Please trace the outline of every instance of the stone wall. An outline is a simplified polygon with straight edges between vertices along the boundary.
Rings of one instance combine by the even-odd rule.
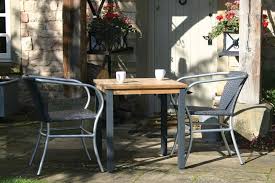
[[[21,34],[22,56],[22,61],[23,73],[32,74],[36,74],[46,76],[63,76],[63,59],[62,36],[63,32],[62,27],[62,0],[20,0],[21,26]]]

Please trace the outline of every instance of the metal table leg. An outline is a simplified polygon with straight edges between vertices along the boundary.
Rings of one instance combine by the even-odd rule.
[[[160,95],[161,103],[161,154],[164,156],[168,155],[167,154],[167,96],[166,94],[162,94]]]
[[[184,169],[185,167],[185,101],[186,89],[181,89],[179,94],[178,105],[178,123],[177,121],[178,129],[178,168],[180,169]]]
[[[107,150],[107,170],[108,172],[112,172],[114,169],[114,164],[113,159],[114,155],[113,142],[113,92],[108,90],[106,93],[106,132]]]

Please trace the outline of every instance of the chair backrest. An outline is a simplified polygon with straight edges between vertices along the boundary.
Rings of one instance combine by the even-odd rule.
[[[45,122],[50,120],[48,112],[48,106],[47,101],[46,103],[44,96],[43,98],[40,90],[38,86],[35,78],[27,77],[23,79],[24,80],[30,91],[31,96],[35,106],[35,109],[39,118],[38,120],[40,120]]]
[[[234,110],[238,97],[245,82],[248,76],[249,75],[245,72],[237,71],[233,71],[228,74],[228,77],[237,77],[237,79],[232,80],[228,80],[224,87],[223,93],[222,93],[220,102],[219,107],[219,109],[225,110],[233,114]]]

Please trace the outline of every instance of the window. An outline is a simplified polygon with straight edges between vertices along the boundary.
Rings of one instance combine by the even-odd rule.
[[[0,60],[1,58],[0,62],[7,60],[7,61],[11,59],[11,53],[10,34],[10,0],[0,0]]]

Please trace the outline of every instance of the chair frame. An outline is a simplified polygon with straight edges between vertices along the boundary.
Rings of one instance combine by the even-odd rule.
[[[82,119],[80,127],[66,128],[50,128],[50,123],[55,122],[50,120],[49,116],[44,109],[39,109],[42,115],[42,119],[40,123],[40,127],[38,131],[38,135],[36,143],[31,158],[29,162],[29,166],[31,166],[36,154],[38,148],[40,143],[41,137],[45,137],[46,138],[43,152],[42,157],[40,161],[39,168],[36,175],[40,175],[46,154],[47,149],[50,138],[81,138],[82,145],[84,149],[89,160],[91,160],[91,158],[85,142],[84,138],[93,138],[93,146],[97,162],[99,166],[101,172],[104,172],[104,170],[101,162],[96,144],[97,130],[99,119],[103,111],[104,103],[103,95],[101,93],[97,88],[91,85],[83,83],[77,80],[73,79],[68,79],[52,77],[35,76],[31,75],[28,75],[21,77],[25,80],[32,80],[32,82],[44,83],[52,84],[56,84],[79,87],[83,87],[85,89],[87,96],[87,101],[83,109],[87,109],[90,104],[91,96],[89,89],[91,89],[95,91],[96,98],[97,102],[97,109],[96,115],[94,119],[93,131],[91,132],[84,128],[84,123]],[[55,135],[51,134],[51,131],[73,130],[80,129],[82,134],[59,135]],[[46,122],[46,130],[44,126]],[[33,87],[32,90],[36,90]],[[36,100],[38,99],[33,99]]]
[[[235,137],[234,133],[233,124],[233,119],[235,106],[239,95],[248,75],[245,72],[243,76],[227,77],[219,79],[210,79],[201,81],[197,81],[192,83],[187,87],[187,92],[191,88],[197,85],[201,84],[219,82],[224,81],[228,81],[240,79],[244,79],[234,97],[232,100],[233,102],[232,108],[230,110],[231,115],[228,115],[229,117],[229,124],[220,123],[222,120],[221,116],[225,116],[228,116],[226,115],[215,115],[218,116],[218,123],[205,124],[200,122],[199,123],[199,124],[208,125],[218,125],[220,129],[209,129],[193,130],[193,124],[188,106],[185,108],[188,120],[189,120],[190,126],[190,139],[188,148],[186,156],[186,160],[187,160],[190,154],[192,146],[193,138],[193,133],[217,132],[221,132],[221,135],[229,155],[231,156],[232,154],[224,133],[225,131],[229,131],[231,136],[234,147],[240,163],[242,166],[244,163],[241,157]],[[229,72],[214,72],[216,73],[198,74],[200,75],[187,76],[179,78],[177,81],[181,82],[188,79],[199,78],[203,77],[216,76],[225,76],[231,73]],[[177,134],[175,140],[171,153],[171,155],[173,155],[175,150],[178,138]],[[175,97],[171,95],[171,100],[176,110],[176,102],[174,98]]]

